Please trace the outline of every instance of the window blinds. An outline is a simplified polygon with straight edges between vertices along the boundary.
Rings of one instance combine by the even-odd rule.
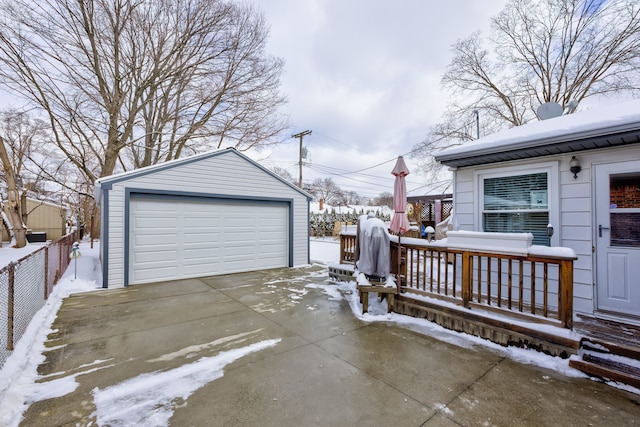
[[[484,178],[483,230],[493,232],[531,232],[534,236],[533,244],[550,245],[546,230],[549,221],[548,190],[547,172],[530,174],[491,178]]]

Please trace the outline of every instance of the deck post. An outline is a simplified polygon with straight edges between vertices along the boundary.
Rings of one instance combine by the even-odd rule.
[[[464,251],[462,255],[462,298],[464,307],[469,308],[469,304],[471,300],[472,290],[472,282],[473,262],[473,258],[469,251]]]
[[[564,260],[560,262],[559,287],[559,315],[562,327],[569,329],[572,329],[573,325],[573,260]]]

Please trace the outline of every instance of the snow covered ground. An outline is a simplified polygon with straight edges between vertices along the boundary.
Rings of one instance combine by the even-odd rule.
[[[30,403],[67,393],[74,385],[73,375],[64,383],[53,381],[38,383],[37,366],[46,360],[43,355],[47,335],[52,332],[51,327],[64,298],[74,293],[101,289],[101,276],[97,245],[91,250],[87,241],[80,244],[81,258],[73,260],[43,308],[36,314],[15,350],[0,372],[0,426],[17,426],[24,412]],[[308,286],[321,289],[331,299],[347,299],[355,316],[367,322],[392,322],[420,333],[463,347],[478,347],[497,352],[518,362],[549,368],[568,376],[585,377],[582,373],[569,367],[568,360],[550,356],[531,350],[501,346],[476,337],[448,330],[426,320],[386,312],[386,302],[380,303],[377,298],[371,298],[369,312],[362,315],[362,308],[359,302],[354,282],[331,282],[327,280],[324,284]],[[103,389],[96,397],[99,423],[110,423],[113,414],[118,414],[119,421],[125,420],[125,426],[137,424],[136,413],[121,414],[121,399],[130,399],[129,395],[120,395],[120,389]],[[311,240],[311,259],[313,263],[329,264],[338,262],[339,252],[339,241],[332,238]],[[227,352],[205,361],[214,375],[221,376],[226,365],[236,359],[275,343],[265,342],[258,346],[239,349],[232,354]],[[176,378],[182,378],[178,387],[175,381],[170,382],[175,386],[173,392],[187,393],[198,385],[193,376],[176,374]],[[155,378],[141,376],[134,379],[136,387],[154,388],[144,381],[155,382]],[[640,394],[640,390],[616,384],[612,385]],[[38,247],[31,245],[17,259]],[[157,401],[139,402],[141,406],[157,404]],[[167,396],[155,394],[159,400]],[[0,257],[0,262],[7,260]]]
[[[20,248],[11,248],[9,242],[3,242],[2,247],[0,250],[0,268],[5,266],[12,262],[18,261],[20,259],[32,253],[45,246],[47,243],[27,243],[26,247]]]

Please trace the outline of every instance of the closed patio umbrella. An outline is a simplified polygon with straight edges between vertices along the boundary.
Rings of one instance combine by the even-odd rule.
[[[410,226],[406,213],[406,203],[407,205],[405,176],[410,173],[406,165],[402,156],[399,156],[395,166],[391,173],[395,176],[394,186],[393,203],[394,214],[390,226],[390,230],[398,235],[397,270],[397,280],[398,292],[400,289],[400,285],[401,250],[400,243],[401,235],[407,232]]]
[[[390,226],[391,231],[399,235],[406,233],[410,227],[408,219],[405,211],[407,203],[405,176],[410,173],[406,165],[402,156],[399,156],[395,166],[391,173],[395,176],[394,186],[393,203],[394,214]]]

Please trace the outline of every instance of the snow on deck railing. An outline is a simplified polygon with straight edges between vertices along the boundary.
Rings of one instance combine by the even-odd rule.
[[[465,307],[470,308],[475,305],[490,306],[500,311],[520,314],[559,323],[563,327],[571,329],[573,313],[573,262],[577,259],[573,249],[560,247],[528,246],[525,253],[520,247],[512,252],[487,251],[483,248],[475,249],[471,246],[460,248],[452,248],[446,239],[431,242],[421,239],[401,237],[399,246],[397,236],[391,236],[391,272],[399,278],[399,291],[437,297],[460,302]],[[356,235],[343,233],[341,237],[341,263],[355,263]]]

